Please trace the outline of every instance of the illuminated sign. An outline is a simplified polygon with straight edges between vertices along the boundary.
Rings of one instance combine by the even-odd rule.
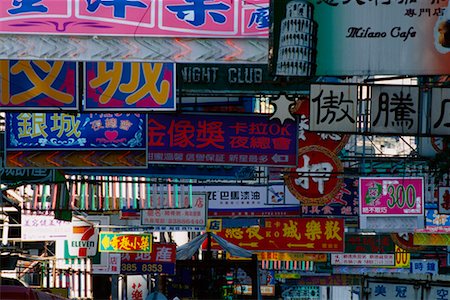
[[[99,237],[99,252],[116,252],[147,253],[151,252],[153,238],[152,234],[142,234],[106,232],[100,232]]]

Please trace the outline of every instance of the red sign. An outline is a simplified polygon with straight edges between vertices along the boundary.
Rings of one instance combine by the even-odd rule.
[[[324,205],[330,202],[340,190],[343,185],[343,176],[342,178],[343,167],[341,162],[337,155],[324,147],[317,146],[303,147],[299,149],[298,167],[287,169],[284,174],[285,183],[289,190],[295,197],[301,201],[302,205]]]
[[[148,253],[121,253],[121,263],[145,262],[165,262],[176,263],[176,244],[152,244],[152,252]]]
[[[269,218],[265,220],[265,227],[231,228],[224,229],[217,234],[225,239],[229,242],[248,250],[255,251],[281,251],[304,252],[316,253],[316,252],[339,253],[344,251],[344,219],[332,218]],[[221,249],[219,245],[212,240],[212,249]]]

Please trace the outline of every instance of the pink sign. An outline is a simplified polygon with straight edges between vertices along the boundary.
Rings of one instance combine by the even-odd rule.
[[[125,0],[118,1],[106,0],[40,0],[24,1],[3,0],[0,9],[0,33],[54,34],[73,35],[92,35],[153,36],[195,37],[268,37],[269,19],[269,0],[242,1],[238,0]]]
[[[403,177],[370,177],[368,178],[360,178],[359,188],[360,202],[360,215],[380,216],[387,215],[401,215],[416,216],[424,214],[424,187],[423,178]]]

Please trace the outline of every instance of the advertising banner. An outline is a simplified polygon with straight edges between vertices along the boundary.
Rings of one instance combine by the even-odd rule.
[[[141,234],[129,233],[107,232],[101,231],[99,234],[98,244],[98,248],[99,252],[113,252],[120,253],[124,252],[139,253],[147,253],[151,252],[152,248],[152,244],[153,238],[152,234]]]
[[[294,197],[289,197],[285,196],[288,192],[286,188],[282,185],[261,186],[253,185],[207,185],[199,186],[192,186],[193,191],[205,193],[208,201],[208,216],[213,217],[250,217],[263,216],[267,217],[284,216],[298,216],[300,213],[300,202]]]
[[[52,61],[6,60],[0,61],[0,108],[3,110],[37,111],[42,110],[48,111],[77,110],[79,101],[78,97],[78,64],[74,62]]]
[[[274,74],[282,76],[310,76],[314,75],[325,76],[386,74],[409,75],[429,75],[448,74],[450,67],[450,41],[448,32],[450,28],[449,1],[319,1],[307,0],[303,1],[271,0],[271,11],[273,18],[273,24],[270,34],[270,43],[269,60]]]
[[[424,182],[423,178],[405,177],[367,177],[365,178],[360,178],[359,189],[360,193],[360,215],[373,216],[423,216],[424,212]]]
[[[173,163],[220,164],[224,165],[295,166],[297,161],[297,125],[295,121],[287,120],[282,124],[276,120],[271,120],[265,115],[223,115],[199,114],[165,115],[148,115],[148,140],[149,162]]]
[[[85,71],[84,84],[86,97],[84,103],[84,111],[94,111],[105,112],[114,110],[123,112],[124,111],[172,111],[176,109],[175,80],[175,64],[171,63],[149,63],[127,62],[85,62]]]
[[[82,35],[103,35],[144,36],[205,37],[267,37],[269,25],[269,0],[254,0],[249,3],[238,0],[225,1],[215,0],[202,1],[180,0],[164,0],[154,1],[148,0],[126,1],[108,1],[37,0],[33,1],[12,1],[2,4],[0,12],[0,33],[11,33]]]
[[[150,209],[141,210],[141,225],[153,226],[155,231],[201,231],[206,230],[207,206],[206,196],[203,194],[195,194],[188,199],[189,208],[169,209]]]
[[[118,113],[112,114],[75,114],[57,113],[6,113],[6,141],[5,146],[6,150],[26,150],[73,149],[82,150],[86,149],[93,150],[95,149],[102,150],[139,149],[146,150],[146,116],[142,114],[131,113],[127,114]]]
[[[121,253],[121,270],[122,274],[150,274],[154,273],[175,274],[176,250],[176,244],[160,244],[154,243],[152,247],[152,253]]]
[[[264,226],[244,228],[228,228],[216,233],[229,242],[248,250],[255,251],[279,251],[323,253],[342,253],[344,250],[344,220],[336,218],[267,218]],[[214,249],[219,249],[217,244],[213,243]]]

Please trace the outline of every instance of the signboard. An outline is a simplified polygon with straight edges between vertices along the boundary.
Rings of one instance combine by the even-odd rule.
[[[175,64],[171,63],[125,62],[86,62],[84,70],[85,74],[84,79],[85,94],[84,109],[86,112],[91,111],[108,112],[106,111],[141,111],[145,112],[152,111],[173,111],[176,109],[175,80]]]
[[[38,149],[39,151],[52,149],[101,150],[115,150],[119,149],[136,150],[146,150],[146,116],[142,114],[131,113],[127,114],[118,113],[112,114],[95,113],[87,114],[49,113],[6,113],[6,141],[5,145],[6,151],[11,150],[33,150]]]
[[[85,222],[77,221],[79,222],[74,222],[72,229],[72,233],[69,237],[68,242],[68,251],[70,256],[79,257],[79,258],[86,257],[91,257],[96,255],[98,246],[99,229]]]
[[[315,286],[361,286],[361,277],[359,276],[340,274],[333,274],[325,276],[302,276],[298,279],[294,281],[299,285],[310,286],[312,285]]]
[[[176,244],[160,244],[154,243],[152,247],[152,253],[121,253],[121,274],[152,274],[154,273],[175,274],[176,250]]]
[[[265,220],[265,226],[242,228],[228,228],[216,233],[225,239],[229,242],[248,250],[255,251],[288,251],[292,252],[337,253],[344,251],[344,220],[335,218],[269,218]],[[217,247],[214,242],[212,247]]]
[[[374,133],[408,135],[416,135],[419,131],[419,115],[424,113],[419,108],[419,87],[402,85],[400,86],[393,86],[373,85],[372,90],[370,117],[370,125],[369,132]]]
[[[413,240],[415,245],[432,246],[450,246],[450,234],[446,233],[436,233],[418,232],[414,232],[414,236]]]
[[[450,66],[450,42],[448,36],[448,1],[308,1],[294,2],[287,0],[271,0],[271,14],[273,14],[273,22],[270,33],[269,59],[270,67],[274,74],[282,76],[326,76],[390,74],[405,75],[425,75],[448,74]]]
[[[431,115],[431,129],[430,133],[433,135],[449,135],[450,119],[450,88],[432,88]]]
[[[291,120],[286,120],[282,125],[278,120],[271,121],[267,115],[223,115],[199,114],[165,115],[148,115],[148,140],[149,162],[173,163],[220,164],[224,165],[295,166],[297,159],[296,155],[297,149],[297,123]]]
[[[289,169],[284,173],[284,181],[290,192],[300,201],[302,205],[309,206],[318,206],[328,204],[336,195],[342,186],[343,180],[342,176],[340,175],[343,171],[343,166],[340,160],[336,154],[324,147],[318,146],[310,146],[306,147],[301,147],[299,150],[297,167]]]
[[[448,186],[444,187],[439,187],[438,190],[438,210],[440,214],[450,214],[450,187]]]
[[[2,110],[18,110],[22,111],[31,110],[59,111],[64,110],[77,110],[79,101],[78,96],[78,64],[75,62],[52,61],[8,60],[4,60],[0,62],[0,106]]]
[[[153,226],[155,231],[202,231],[206,229],[207,209],[207,202],[205,194],[194,194],[190,200],[190,208],[170,209],[146,210],[141,210],[141,225]]]
[[[117,252],[146,253],[151,252],[153,238],[152,234],[143,234],[125,233],[107,232],[101,231],[99,235],[99,252]]]
[[[410,270],[411,268],[411,273],[416,274],[428,274],[437,275],[439,271],[439,261],[436,259],[411,259]]]
[[[394,254],[376,254],[347,253],[343,254],[331,254],[331,265],[360,265],[381,266],[394,266],[395,262]]]
[[[424,213],[424,183],[423,178],[405,177],[367,177],[365,178],[360,178],[359,188],[360,192],[360,215],[373,216],[422,216]]]
[[[327,255],[324,253],[309,253],[287,252],[258,252],[257,255],[259,262],[264,260],[269,261],[302,261],[323,262],[327,262]]]
[[[275,77],[269,74],[267,64],[236,64],[177,64],[177,84],[180,94],[184,96],[190,95],[194,96],[205,95],[212,95],[216,96],[219,91],[221,95],[234,95],[254,97],[256,95],[271,95],[275,93],[298,94],[307,93],[309,89],[308,85],[298,80],[294,82],[285,82],[281,83],[276,81]]]
[[[73,223],[59,220],[56,220],[53,213],[47,214],[37,214],[35,213],[31,214],[24,212],[21,216],[21,241],[45,241],[66,240],[70,237],[72,230],[72,224]]]
[[[35,182],[39,183],[44,182],[50,182],[54,181],[54,177],[56,171],[51,169],[27,169],[5,168],[0,168],[0,180],[3,184],[16,183],[31,183]]]
[[[293,197],[286,197],[285,194],[287,191],[283,185],[270,185],[272,186],[260,185],[195,185],[191,187],[194,192],[205,193],[208,201],[208,216],[215,217],[231,217],[235,216],[244,217],[267,216],[298,216],[300,213],[300,204],[298,200]]]
[[[345,233],[345,253],[372,253],[391,254],[395,252],[395,244],[390,235],[388,234],[379,234],[373,235],[359,234]]]
[[[310,101],[310,131],[337,132],[356,132],[357,124],[357,105],[358,93],[356,85],[339,85],[311,84]]]
[[[370,300],[375,299],[390,299],[403,298],[407,299],[416,300],[422,299],[421,296],[421,291],[412,283],[400,282],[394,283],[369,281],[367,285],[367,289],[370,289],[372,292],[368,295],[366,299]]]
[[[93,35],[98,36],[102,35],[145,36],[206,37],[266,37],[268,33],[269,21],[269,5],[268,0],[260,0],[249,3],[242,2],[237,0],[229,1],[223,1],[215,0],[197,3],[188,0],[154,1],[126,1],[122,3],[117,3],[61,0],[56,2],[51,0],[40,0],[25,5],[20,2],[5,3],[0,11],[0,32],[10,34],[26,33],[33,34]],[[33,24],[33,26],[24,26],[24,24]]]

